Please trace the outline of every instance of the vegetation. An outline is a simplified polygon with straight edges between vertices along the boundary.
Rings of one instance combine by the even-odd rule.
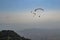
[[[4,30],[0,31],[0,40],[30,40],[30,39],[19,36],[17,33],[11,30]]]

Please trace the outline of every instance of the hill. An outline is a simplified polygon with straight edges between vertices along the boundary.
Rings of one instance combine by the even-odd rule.
[[[1,31],[0,32],[0,40],[30,40],[30,39],[22,37],[12,30],[3,30]]]

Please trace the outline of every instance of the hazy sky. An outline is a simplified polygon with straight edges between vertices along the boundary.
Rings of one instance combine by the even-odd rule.
[[[45,29],[49,28],[49,29],[53,28],[57,29],[55,28],[60,28],[60,0],[0,0],[0,30],[7,29],[18,30],[30,28],[47,28]],[[42,14],[40,18],[36,16],[37,17],[33,17],[33,14],[30,12],[36,8],[43,8],[44,9],[43,16]]]

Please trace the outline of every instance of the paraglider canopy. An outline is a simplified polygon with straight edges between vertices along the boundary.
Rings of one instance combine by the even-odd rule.
[[[37,12],[35,11],[40,10],[44,11],[44,9],[40,8],[38,8],[33,11]]]
[[[33,17],[37,15],[37,13],[39,18],[44,11],[44,9],[42,8],[37,8],[34,10],[30,12],[33,13]]]

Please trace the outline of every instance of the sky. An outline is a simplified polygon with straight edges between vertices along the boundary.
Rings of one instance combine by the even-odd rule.
[[[20,30],[34,28],[39,28],[44,29],[42,28],[49,29],[55,29],[60,28],[60,18],[59,20],[60,16],[60,0],[0,0],[0,30],[7,30],[5,29],[9,30],[7,29],[14,30]],[[43,8],[44,10],[44,12],[39,14],[42,14],[40,18],[38,16],[34,17],[33,18],[33,14],[30,12],[33,11],[35,9],[38,8]]]

